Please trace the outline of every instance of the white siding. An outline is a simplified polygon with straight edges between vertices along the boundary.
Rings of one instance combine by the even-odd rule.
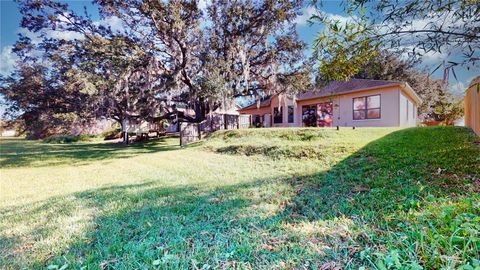
[[[400,108],[399,112],[400,124],[401,127],[412,127],[416,125],[416,106],[415,106],[413,101],[409,98],[401,91],[400,92],[400,100],[399,102]]]
[[[399,107],[399,89],[387,89],[389,90],[380,89],[376,90],[347,94],[338,97],[339,108],[334,109],[334,119],[333,126],[345,126],[368,127],[390,127],[399,125],[398,115]],[[381,115],[380,119],[353,120],[353,98],[367,96],[376,95],[380,95],[380,101]]]
[[[283,119],[284,123],[273,125],[279,127],[281,126],[286,127],[291,126],[302,127],[302,106],[315,104],[332,101],[334,105],[333,110],[333,127],[337,126],[374,127],[407,127],[416,125],[417,117],[417,108],[412,99],[408,98],[401,88],[390,87],[373,90],[369,90],[345,94],[332,98],[326,97],[316,98],[294,102],[291,100],[287,100],[287,105],[294,104],[294,123],[287,123],[287,107],[284,108],[283,115]],[[380,101],[381,115],[380,119],[353,120],[353,99],[357,97],[371,96],[372,95],[380,95]],[[270,113],[273,113],[273,107],[278,106],[278,99],[273,98]],[[407,109],[409,114],[407,120]]]

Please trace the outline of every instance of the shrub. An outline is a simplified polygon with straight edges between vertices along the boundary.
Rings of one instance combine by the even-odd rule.
[[[102,134],[99,136],[104,138],[104,140],[111,140],[121,138],[122,134],[121,133],[121,129],[119,128],[115,128],[110,130],[109,130],[102,133]]]
[[[43,140],[44,143],[56,143],[60,144],[65,143],[69,143],[81,141],[88,141],[95,136],[91,135],[84,135],[86,134],[76,136],[72,135],[60,134],[62,135],[53,135],[48,137]]]
[[[308,146],[296,145],[292,146],[272,145],[255,145],[244,144],[240,145],[230,145],[213,149],[216,153],[233,154],[237,154],[249,156],[254,155],[261,155],[276,159],[283,158],[293,158],[297,159],[310,158],[319,158],[324,155],[323,151],[320,147],[314,146]]]

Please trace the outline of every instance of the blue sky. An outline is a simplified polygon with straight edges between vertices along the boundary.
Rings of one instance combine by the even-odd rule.
[[[14,69],[15,65],[15,60],[14,56],[10,51],[11,47],[15,42],[17,38],[17,34],[25,30],[20,28],[21,15],[19,11],[16,3],[11,0],[0,0],[0,9],[1,17],[0,26],[1,30],[0,47],[0,73],[6,75]],[[300,38],[309,44],[311,44],[315,36],[322,28],[318,25],[311,26],[306,22],[314,9],[305,7],[303,15],[297,18],[297,27]],[[450,87],[451,91],[457,94],[462,94],[472,78],[479,73],[472,70],[460,69],[455,70],[459,80],[458,82],[450,75]],[[342,6],[341,1],[324,1],[323,11],[338,19],[346,19]],[[95,6],[91,5],[91,1],[77,0],[72,1],[66,1],[72,9],[78,12],[82,12],[85,5],[88,11],[92,14],[94,20],[99,20],[98,12]],[[432,70],[443,60],[442,55],[434,54],[424,57],[424,65],[427,69]],[[440,69],[432,75],[436,78],[441,78],[444,72]]]

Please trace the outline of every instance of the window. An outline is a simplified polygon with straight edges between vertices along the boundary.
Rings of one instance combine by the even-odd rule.
[[[303,126],[308,127],[331,127],[333,124],[333,102],[325,102],[311,105],[302,106],[302,118]]]
[[[306,127],[316,127],[316,105],[309,105],[305,106],[302,106],[302,121]]]
[[[278,107],[274,107],[273,111],[274,117],[273,116],[274,120],[274,124],[281,123],[283,123],[283,117],[281,107],[280,108]]]
[[[317,126],[320,127],[331,127],[333,124],[333,103],[331,102],[323,102],[325,103],[321,103],[317,104],[317,114],[316,112],[317,120]]]
[[[288,123],[293,123],[294,121],[294,107],[292,106],[288,106]]]
[[[380,104],[380,95],[374,95],[372,96],[368,96],[356,98],[353,99],[353,120],[375,119],[379,119],[381,115]]]
[[[257,127],[262,127],[262,116],[258,115],[253,115],[252,118],[252,124],[253,126],[259,128]]]

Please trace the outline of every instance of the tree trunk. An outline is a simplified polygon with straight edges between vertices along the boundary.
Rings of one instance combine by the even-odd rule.
[[[126,145],[128,144],[128,139],[127,126],[127,122],[125,117],[124,117],[121,122],[122,136],[122,143]]]
[[[199,98],[199,100],[194,103],[195,121],[199,123],[205,119],[206,111],[206,106],[205,102],[203,98]]]

